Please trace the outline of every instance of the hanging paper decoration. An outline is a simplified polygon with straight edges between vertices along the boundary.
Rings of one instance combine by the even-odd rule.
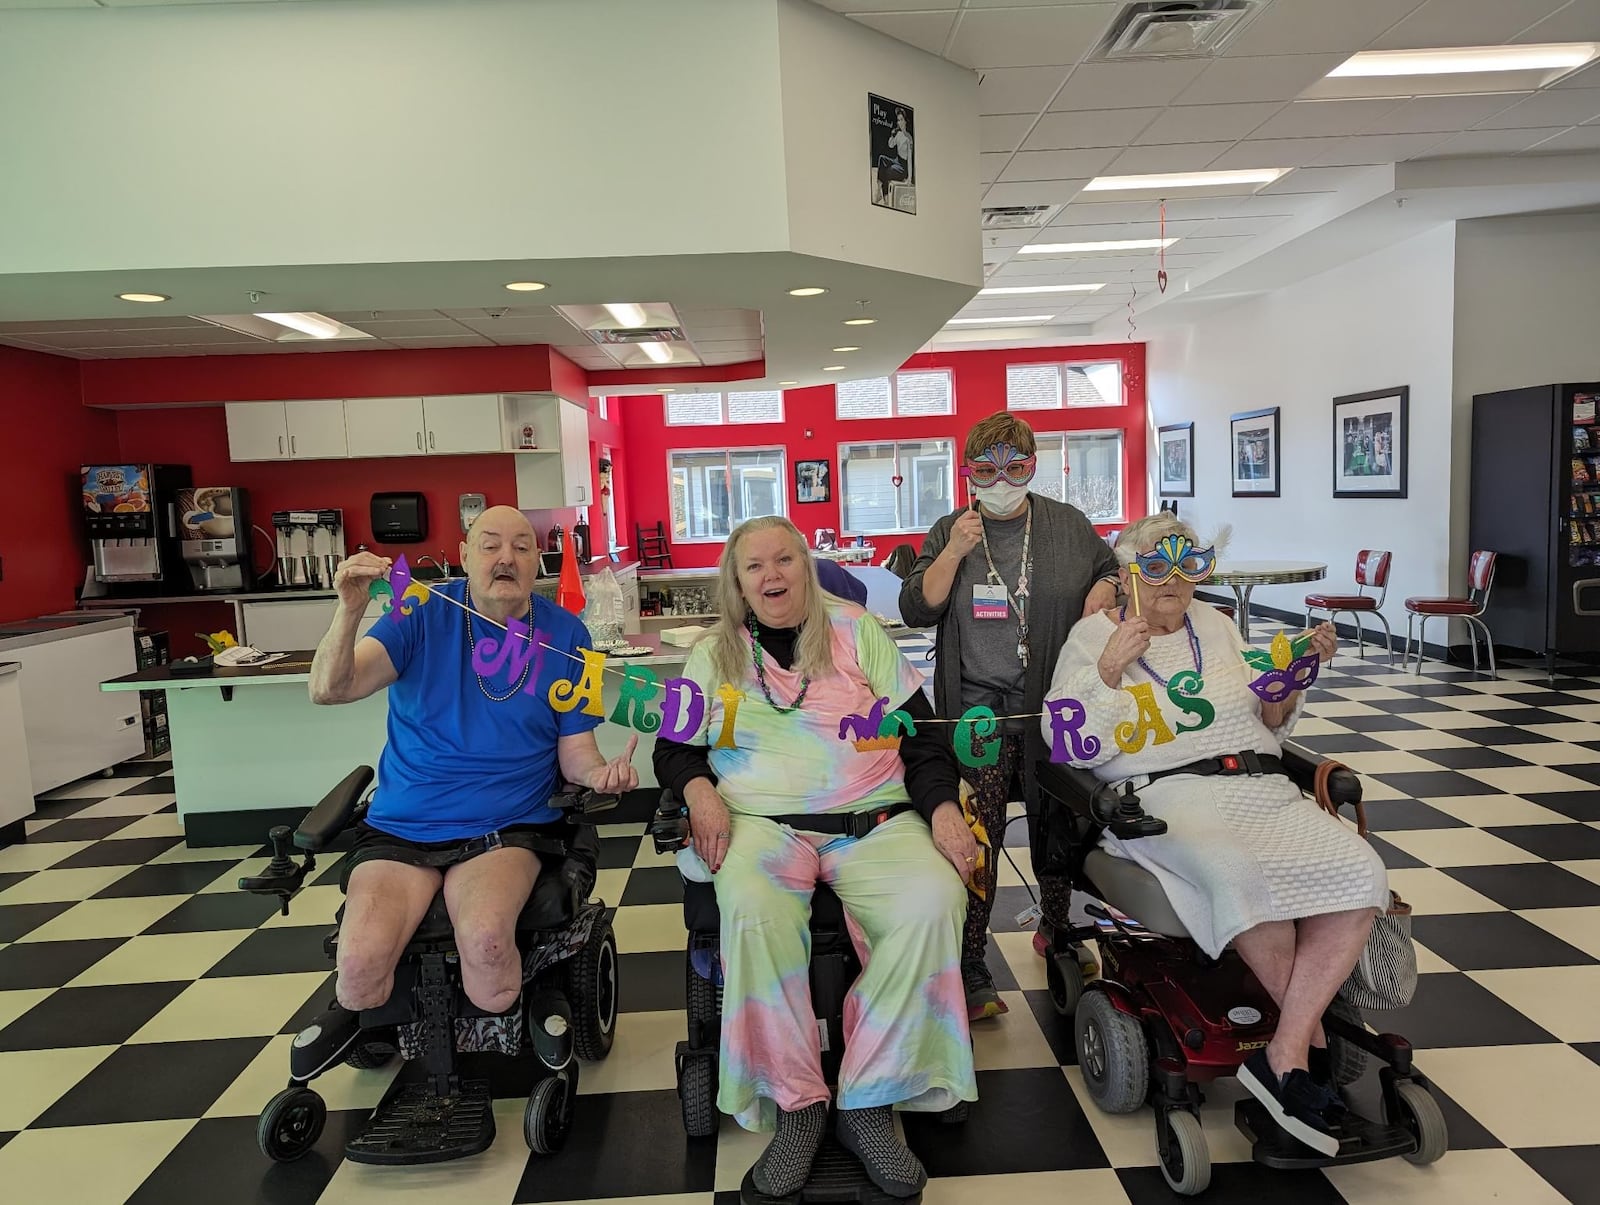
[[[547,696],[551,705],[558,712],[571,712],[582,702],[582,713],[603,718],[602,692],[603,670],[607,659],[605,655],[582,647],[583,669],[578,681],[558,680],[551,685]]]
[[[643,734],[652,734],[661,728],[663,717],[659,711],[647,710],[647,706],[662,689],[654,672],[647,667],[630,666],[625,669],[619,692],[619,699],[610,716],[610,722],[630,727]]]
[[[1159,220],[1159,238],[1157,283],[1159,292],[1164,294],[1168,285],[1168,275],[1165,269],[1165,251],[1166,247],[1165,230],[1166,209],[1164,199],[1160,201]]]
[[[1086,707],[1077,699],[1065,698],[1046,701],[1046,708],[1051,720],[1052,748],[1050,758],[1052,762],[1088,762],[1098,757],[1103,745],[1097,736],[1081,732],[1087,717]]]
[[[955,728],[954,745],[958,760],[963,766],[978,767],[997,764],[1000,752],[1000,740],[995,736],[998,726],[996,714],[990,707],[974,706],[964,712]]]
[[[1252,649],[1244,650],[1241,654],[1248,665],[1264,672],[1247,685],[1264,702],[1279,702],[1295,691],[1308,689],[1316,680],[1320,669],[1320,659],[1314,651],[1310,651],[1310,634],[1306,633],[1291,639],[1280,631],[1274,638],[1268,650]]]
[[[839,740],[851,739],[857,752],[872,752],[899,749],[903,736],[915,736],[917,731],[913,718],[903,710],[886,711],[890,700],[885,697],[876,700],[866,716],[849,715],[841,719],[838,730]]]
[[[369,586],[369,599],[386,598],[382,610],[385,615],[390,615],[397,621],[413,612],[416,606],[427,602],[431,593],[427,586],[413,580],[410,566],[405,555],[401,554],[391,566],[388,579],[374,579]]]
[[[668,678],[663,685],[663,700],[661,704],[661,719],[660,738],[681,743],[691,742],[698,734],[705,718],[706,700],[699,686],[694,680],[683,677]]]
[[[539,630],[530,631],[527,625],[513,617],[507,622],[505,635],[485,634],[476,639],[471,654],[472,668],[480,678],[492,681],[498,678],[506,685],[522,680],[530,660],[533,664],[527,675],[524,693],[536,694],[549,635]]]
[[[1204,685],[1199,673],[1192,670],[1184,670],[1173,675],[1167,686],[1168,698],[1180,712],[1196,717],[1193,724],[1180,723],[1175,726],[1178,733],[1196,732],[1210,726],[1215,721],[1215,708],[1209,701],[1199,697]]]
[[[1128,754],[1139,753],[1151,736],[1158,746],[1176,739],[1161,713],[1156,701],[1152,683],[1138,683],[1123,688],[1133,695],[1137,706],[1136,719],[1118,724],[1114,730],[1113,737],[1119,749]]]
[[[739,703],[746,695],[727,682],[718,687],[717,698],[722,702],[724,710],[722,726],[717,740],[714,745],[715,748],[735,748],[733,734]]]

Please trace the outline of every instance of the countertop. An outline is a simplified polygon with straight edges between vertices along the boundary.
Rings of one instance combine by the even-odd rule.
[[[21,668],[19,663],[13,662],[0,662],[0,677],[3,677],[14,674]]]
[[[125,629],[131,630],[134,625],[133,617],[126,615],[108,615],[86,621],[54,619],[38,619],[0,623],[0,651],[18,649],[60,641],[82,635]]]

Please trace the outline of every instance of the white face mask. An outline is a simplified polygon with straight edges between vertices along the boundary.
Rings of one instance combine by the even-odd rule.
[[[998,481],[993,484],[974,488],[975,495],[987,510],[996,515],[1006,515],[1017,509],[1029,494],[1029,488],[1025,485],[1017,485],[1004,481]]]

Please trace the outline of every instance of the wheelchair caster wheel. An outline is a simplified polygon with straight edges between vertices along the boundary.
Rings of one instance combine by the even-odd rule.
[[[398,1055],[398,1048],[393,1041],[381,1037],[356,1041],[345,1054],[343,1061],[345,1065],[358,1070],[375,1070],[386,1066]]]
[[[1422,1085],[1413,1081],[1402,1080],[1394,1085],[1398,1108],[1385,1110],[1388,1122],[1405,1130],[1418,1140],[1417,1150],[1403,1156],[1410,1163],[1421,1166],[1436,1162],[1447,1152],[1449,1139],[1446,1121],[1436,1100]]]
[[[272,1098],[259,1116],[257,1130],[258,1146],[264,1155],[275,1162],[288,1162],[299,1158],[312,1148],[322,1133],[326,1121],[327,1111],[325,1103],[315,1091],[304,1087],[291,1087],[280,1092]]]
[[[689,1138],[709,1138],[718,1131],[719,1120],[716,1105],[716,1059],[709,1057],[696,1057],[683,1060],[679,1083],[679,1092],[685,1131]]]
[[[1170,1188],[1179,1195],[1191,1196],[1203,1193],[1210,1184],[1212,1168],[1207,1141],[1198,1118],[1183,1109],[1175,1109],[1166,1116],[1169,1139],[1166,1151],[1160,1153],[1162,1173]]]
[[[1052,1003],[1059,1015],[1069,1017],[1074,1016],[1083,995],[1084,987],[1083,972],[1074,952],[1070,947],[1064,950],[1051,947],[1046,959],[1046,971],[1047,985]]]
[[[563,1147],[571,1127],[572,1114],[576,1093],[576,1080],[569,1079],[566,1071],[540,1081],[529,1098],[524,1117],[524,1135],[527,1145],[534,1154],[547,1155],[556,1153]]]

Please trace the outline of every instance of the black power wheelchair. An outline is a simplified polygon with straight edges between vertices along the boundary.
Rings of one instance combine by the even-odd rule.
[[[720,915],[713,883],[684,881],[684,917],[688,935],[686,965],[687,1040],[677,1044],[675,1055],[678,1089],[686,1134],[693,1139],[715,1135],[721,1119],[716,1105],[722,1005]],[[812,1004],[822,1038],[822,1067],[827,1084],[835,1088],[844,1050],[843,1013],[845,997],[863,970],[847,928],[843,906],[831,888],[819,882],[812,897],[810,922],[811,954],[809,973]],[[836,1140],[831,1116],[806,1186],[795,1197],[767,1197],[755,1188],[752,1171],[745,1174],[740,1191],[744,1205],[791,1205],[795,1202],[870,1205],[920,1201],[921,1194],[899,1199],[879,1190],[868,1178],[859,1161]],[[674,854],[689,843],[688,820],[685,807],[671,790],[665,791],[650,827],[657,854]],[[946,1124],[959,1124],[967,1118],[968,1104],[962,1101],[939,1116]]]
[[[1133,1113],[1148,1103],[1155,1111],[1157,1149],[1164,1178],[1176,1193],[1193,1196],[1207,1189],[1212,1166],[1199,1116],[1203,1083],[1234,1074],[1251,1052],[1265,1046],[1276,1030],[1278,1007],[1232,948],[1213,962],[1194,943],[1154,876],[1132,861],[1115,857],[1098,845],[1104,831],[1127,841],[1166,833],[1166,822],[1145,813],[1131,789],[1120,793],[1085,770],[1048,762],[1039,764],[1040,806],[1029,833],[1035,873],[1065,876],[1074,888],[1103,902],[1087,910],[1096,923],[1078,927],[1043,921],[1048,988],[1057,1013],[1073,1021],[1078,1060],[1088,1094],[1108,1114]],[[1369,1058],[1378,1060],[1383,1123],[1348,1112],[1337,1156],[1319,1155],[1282,1132],[1253,1096],[1236,1102],[1235,1124],[1251,1141],[1254,1161],[1278,1169],[1325,1167],[1400,1157],[1420,1166],[1440,1159],[1449,1146],[1445,1120],[1425,1078],[1412,1066],[1412,1046],[1399,1035],[1368,1033],[1357,1010],[1337,999],[1324,1018],[1336,1083],[1344,1088],[1361,1076]],[[1311,792],[1321,757],[1286,744],[1281,760],[1287,775],[1305,792]],[[1339,766],[1328,772],[1328,796],[1341,806],[1359,803],[1362,787],[1355,773]],[[1102,973],[1086,985],[1070,942],[1098,941]]]
[[[386,1066],[397,1054],[420,1061],[425,1074],[411,1082],[397,1082],[344,1152],[351,1161],[387,1165],[436,1163],[486,1151],[496,1137],[490,1086],[486,1080],[463,1080],[457,1069],[457,1050],[533,1055],[538,1078],[525,1108],[523,1137],[534,1154],[549,1154],[561,1149],[569,1132],[581,1060],[605,1059],[612,1045],[618,1006],[617,950],[605,903],[588,898],[595,882],[599,842],[591,819],[615,806],[618,798],[565,787],[550,803],[565,813],[566,831],[537,848],[541,872],[515,926],[522,959],[522,1003],[516,1016],[486,1017],[462,993],[459,957],[441,889],[402,953],[390,999],[381,1007],[360,1012],[359,1027],[329,1043],[316,1023],[295,1038],[288,1087],[272,1098],[260,1114],[256,1135],[263,1154],[276,1161],[294,1160],[312,1148],[325,1126],[326,1106],[309,1081],[341,1062],[361,1070]],[[373,768],[362,765],[343,780],[307,815],[291,838],[305,859],[297,865],[289,851],[291,832],[285,825],[270,830],[274,858],[261,875],[240,879],[240,889],[279,897],[283,913],[340,833],[364,817]],[[337,955],[337,927],[323,941],[330,959]]]

